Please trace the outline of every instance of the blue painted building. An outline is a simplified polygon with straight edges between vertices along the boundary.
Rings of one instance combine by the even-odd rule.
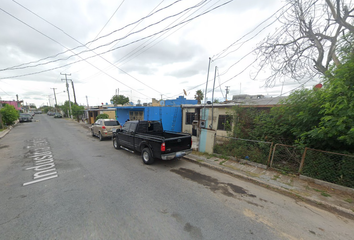
[[[182,132],[182,113],[181,104],[197,104],[197,100],[188,100],[181,96],[174,100],[168,100],[160,101],[158,106],[128,106],[116,107],[116,118],[122,126],[127,120],[162,120],[163,129],[167,131]]]

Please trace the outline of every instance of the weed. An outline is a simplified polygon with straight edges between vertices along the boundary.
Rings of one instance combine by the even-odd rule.
[[[325,191],[313,188],[313,190],[314,190],[321,193],[321,195],[327,197],[331,197],[331,195],[326,192]]]
[[[281,176],[279,175],[274,175],[272,179],[272,180],[276,180]]]
[[[322,192],[321,195],[327,197],[331,197],[331,195],[325,192]]]
[[[350,198],[343,200],[349,203],[353,203],[354,202],[353,199]]]
[[[223,162],[222,160],[219,164],[219,165],[223,165],[226,161],[225,159]]]

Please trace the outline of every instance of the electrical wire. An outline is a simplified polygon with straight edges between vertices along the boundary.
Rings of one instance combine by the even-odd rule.
[[[183,0],[177,0],[169,5],[156,11],[151,14],[140,19],[132,23],[128,24],[121,28],[113,31],[108,34],[104,35],[100,37],[90,41],[85,44],[81,44],[81,46],[78,46],[69,50],[55,54],[55,55],[44,58],[34,61],[26,63],[3,69],[0,69],[0,71],[15,69],[19,67],[23,66],[40,62],[46,60],[46,59],[55,58],[70,51],[72,51],[82,47],[90,45],[90,44],[108,36],[112,35],[112,34],[125,29],[126,28],[139,22],[154,15],[159,12],[168,8],[181,1]],[[11,16],[25,24],[24,22],[12,15],[8,13]],[[0,9],[0,10],[4,11],[6,14],[7,12],[1,8]],[[35,29],[33,29],[36,31],[39,31]]]
[[[206,11],[194,17],[181,22],[173,26],[168,28],[139,39],[131,42],[112,49],[110,49],[106,51],[99,54],[97,55],[101,55],[130,45],[152,37],[158,35],[162,33],[170,30],[176,27],[184,24],[202,16],[225,5],[235,0],[230,0],[226,2],[215,7],[208,11]],[[79,60],[60,66],[40,71],[24,74],[15,76],[1,77],[0,78],[1,79],[6,79],[15,78],[37,74],[50,71],[64,67],[89,59],[94,57],[96,56],[90,56],[83,59],[84,60]]]
[[[32,11],[20,4],[19,5],[29,11],[33,14],[54,27],[60,30],[72,39],[79,43],[79,44],[83,45],[83,44],[68,34],[64,32],[64,31],[48,21]],[[153,90],[160,94],[162,94],[161,93],[157,91],[153,88],[147,85],[138,79],[132,76],[123,70],[119,68],[109,61],[101,56],[99,56],[99,57],[115,67],[127,75],[136,80],[140,83]],[[120,7],[121,5],[121,3],[117,9],[116,9],[114,13],[111,17],[108,22],[106,22],[105,26],[107,25],[110,20]],[[100,72],[104,73],[104,71],[100,69],[99,68]],[[132,86],[131,88],[130,86],[129,88],[133,90]],[[85,47],[89,49],[88,46],[85,46]],[[101,29],[101,30],[102,31],[104,28]],[[88,62],[90,65],[92,64]],[[97,55],[94,51],[93,52]],[[18,2],[14,1],[15,2],[17,3]],[[99,34],[96,36],[97,37]]]
[[[130,58],[130,60],[134,58],[151,48],[157,44],[158,43],[156,43],[148,48],[145,48],[161,37],[167,33],[167,31],[156,38],[146,45],[144,46],[143,46],[144,44],[143,42],[139,47],[135,48],[138,50],[133,50],[133,53],[128,54],[113,64],[116,66],[121,61],[123,61],[120,66],[124,64],[124,61]],[[159,41],[160,42],[174,33],[180,29],[186,25],[182,26],[181,26],[170,34]],[[199,10],[195,10],[192,14],[188,15],[190,16]],[[167,99],[172,97],[170,97],[165,94],[163,95],[165,95]],[[178,19],[169,25],[168,26],[172,25],[172,24],[178,20]],[[144,51],[140,51],[143,49],[144,49]],[[145,41],[148,42],[149,40]],[[180,19],[182,17],[181,15]],[[186,23],[187,24],[191,22]],[[142,45],[143,47],[141,47]],[[109,67],[108,69],[110,69]],[[96,73],[95,75],[97,75]],[[138,49],[139,48],[141,49]],[[125,62],[126,63],[127,61]]]
[[[254,28],[238,39],[226,48],[220,52],[216,54],[212,57],[212,61],[215,61],[228,55],[229,53],[221,57],[222,53],[223,54],[229,49],[235,45],[239,42],[244,38],[249,35],[253,32],[263,24],[276,15],[279,11],[283,10],[286,6],[290,4],[291,3],[287,3],[267,18],[260,23]],[[267,25],[268,26],[262,28],[258,33],[247,40],[241,44],[241,46],[237,49],[235,51],[239,49],[243,44],[254,38],[260,33],[268,27],[274,24],[275,20],[276,21],[278,20],[276,19],[271,23]],[[291,7],[291,5],[288,9],[281,14],[282,15]]]
[[[181,26],[177,29],[160,40],[161,41],[156,42],[157,40],[167,34],[169,32],[166,32],[157,37],[153,40],[152,39],[148,40],[144,43],[143,43],[134,50],[133,49],[133,53],[129,54],[128,54],[115,63],[116,65],[119,61],[123,61],[124,62],[120,62],[120,66],[121,66],[140,55],[150,49],[157,44],[173,34],[185,26],[185,25],[191,23],[189,22],[184,25]],[[187,12],[181,16],[173,22],[166,27],[170,26],[185,15]],[[200,6],[199,9],[196,10],[191,14],[187,17],[193,16],[192,15],[195,13],[200,10],[203,6]],[[217,1],[219,2],[221,0]]]
[[[125,39],[130,36],[141,32],[144,31],[149,28],[159,24],[171,18],[179,15],[186,11],[187,11],[198,6],[198,4],[194,6],[186,9],[176,14],[172,15],[171,15],[159,21],[149,25],[137,31],[128,34],[120,38],[119,38],[107,43],[88,50],[84,50],[78,53],[73,53],[75,54],[64,58],[61,58],[47,62],[43,63],[40,63],[33,65],[22,67],[13,67],[10,69],[6,69],[9,70],[16,70],[30,68],[41,66],[65,60],[68,60],[73,57],[78,56],[84,53],[90,52],[94,52],[96,50],[110,45],[118,41],[124,40]],[[90,58],[93,57],[107,53],[117,49],[119,48],[113,48],[109,50],[102,53],[99,53],[90,57]],[[4,71],[1,68],[0,71]]]

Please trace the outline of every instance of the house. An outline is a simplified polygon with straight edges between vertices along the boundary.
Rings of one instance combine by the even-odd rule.
[[[92,108],[85,110],[85,118],[87,119],[87,123],[92,124],[96,121],[96,117],[101,114],[105,114],[104,113],[108,115],[110,119],[115,119],[115,108],[108,108],[98,107],[96,108]]]
[[[229,125],[225,123],[229,122],[233,127],[233,120],[230,114],[234,106],[246,107],[250,107],[265,111],[269,111],[273,107],[279,105],[281,100],[285,99],[287,97],[281,97],[267,98],[262,95],[233,95],[233,100],[222,103],[196,104],[198,105],[182,104],[182,132],[189,133],[195,136],[199,137],[199,151],[212,153],[214,136],[216,135],[223,136],[227,136],[227,129]]]
[[[0,103],[3,104],[8,104],[14,106],[16,110],[20,111],[23,110],[23,105],[22,107],[23,101],[21,100],[22,101],[11,100],[13,101],[5,100],[0,100]]]
[[[163,100],[157,101],[156,99],[152,99],[152,104],[149,106],[121,106],[115,107],[115,117],[122,125],[128,120],[161,120],[164,130],[168,131],[181,132],[182,130],[182,112],[181,105],[186,104],[193,105],[197,103],[197,100],[189,100],[181,96],[173,100]]]

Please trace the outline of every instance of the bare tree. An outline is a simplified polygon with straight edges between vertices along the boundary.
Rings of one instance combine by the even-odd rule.
[[[264,39],[258,46],[256,50],[259,66],[253,77],[258,78],[260,73],[267,70],[270,65],[271,72],[266,81],[266,86],[273,86],[277,80],[284,78],[291,78],[301,83],[306,79],[312,79],[317,75],[324,75],[331,65],[334,64],[338,66],[343,58],[341,53],[345,47],[349,51],[353,52],[353,45],[354,25],[352,13],[354,9],[351,1],[341,0],[285,0],[289,3],[284,8],[283,12],[278,17],[278,21],[280,25],[273,34]]]

